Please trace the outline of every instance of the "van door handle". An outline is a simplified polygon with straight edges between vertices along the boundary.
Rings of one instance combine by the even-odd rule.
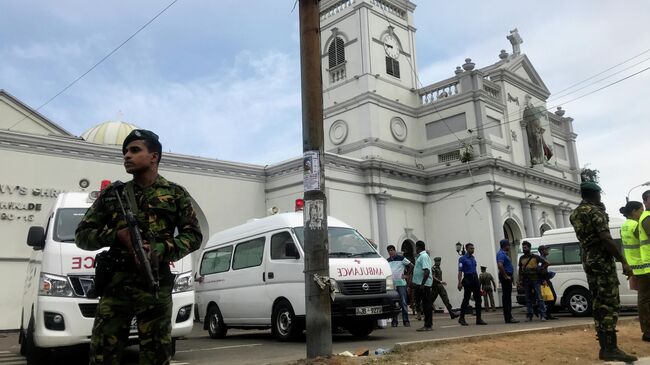
[[[271,279],[275,278],[274,277],[274,273],[273,272],[269,272],[268,274],[268,278]]]
[[[266,280],[266,276],[265,278],[266,273],[264,271],[262,275],[263,282],[267,281]]]

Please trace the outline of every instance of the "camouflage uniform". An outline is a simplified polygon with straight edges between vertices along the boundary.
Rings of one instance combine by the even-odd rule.
[[[619,293],[619,283],[614,258],[607,251],[604,243],[599,238],[599,232],[609,231],[608,223],[609,219],[602,206],[583,201],[571,214],[570,219],[581,246],[583,267],[587,277],[588,283],[592,296],[592,307],[596,331],[611,332],[615,331],[618,315],[620,302]]]
[[[138,207],[136,218],[144,238],[160,257],[160,286],[157,299],[149,290],[145,281],[137,270],[131,254],[117,243],[117,231],[126,227],[116,196],[118,190],[112,184],[106,189],[87,212],[77,228],[76,235],[76,246],[86,250],[95,250],[111,246],[110,253],[116,257],[121,257],[126,264],[117,267],[99,302],[92,332],[90,355],[90,364],[120,364],[122,351],[127,342],[132,317],[137,317],[140,346],[140,364],[169,364],[172,355],[171,322],[173,277],[169,268],[169,263],[178,260],[200,247],[202,236],[190,196],[184,188],[165,179],[159,175],[151,186],[140,188],[133,182],[135,201]],[[126,205],[126,194],[120,189],[122,201]],[[174,238],[174,230],[178,228],[178,235]]]
[[[434,277],[432,288],[432,304],[436,300],[439,295],[450,315],[453,313],[451,305],[449,301],[448,295],[444,286],[441,282],[442,282],[442,270],[440,265],[436,264],[432,267],[433,279]]]

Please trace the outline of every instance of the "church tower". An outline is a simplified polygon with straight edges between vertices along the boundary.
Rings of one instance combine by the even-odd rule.
[[[416,121],[416,112],[419,102],[417,94],[418,85],[415,49],[415,29],[413,25],[413,13],[416,5],[407,0],[323,0],[321,4],[321,36],[325,145],[326,151],[363,159],[376,158],[404,162],[409,158],[412,162],[411,152],[404,153],[405,150],[412,150],[419,144],[418,135],[407,133]]]

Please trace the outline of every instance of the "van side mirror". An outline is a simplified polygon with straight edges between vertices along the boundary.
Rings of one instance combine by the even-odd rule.
[[[292,242],[288,242],[285,246],[285,256],[286,258],[290,258],[299,259],[300,255],[294,243]]]
[[[45,232],[43,227],[37,226],[33,226],[29,228],[27,239],[27,245],[31,247],[35,250],[43,250],[45,243]]]

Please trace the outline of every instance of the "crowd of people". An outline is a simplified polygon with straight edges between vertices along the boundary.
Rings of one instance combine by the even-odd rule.
[[[495,279],[485,266],[480,267],[480,275],[477,270],[477,263],[474,255],[475,245],[468,242],[458,260],[457,289],[463,292],[462,304],[458,310],[454,310],[449,300],[441,266],[442,257],[434,257],[432,262],[424,241],[417,241],[415,246],[416,252],[414,258],[410,259],[398,253],[394,245],[389,245],[387,249],[389,256],[387,260],[391,266],[394,284],[400,297],[401,313],[403,326],[410,327],[409,311],[418,321],[424,319],[423,326],[416,331],[432,331],[433,304],[439,296],[452,320],[457,318],[460,325],[467,326],[466,314],[474,312],[477,325],[487,325],[482,316],[483,311],[496,312],[494,294],[498,289]],[[539,247],[539,255],[531,253],[531,244],[525,240],[522,244],[523,254],[519,261],[519,281],[516,285],[523,288],[526,295],[527,321],[532,321],[535,315],[543,321],[557,318],[550,315],[550,308],[544,301],[555,302],[555,293],[552,287],[551,279],[555,273],[548,270],[547,250],[543,245]],[[512,303],[511,298],[513,285],[514,269],[509,255],[510,243],[506,238],[500,241],[500,250],[497,254],[496,259],[499,270],[498,278],[502,288],[502,304],[505,323],[519,323],[512,315]],[[545,286],[553,296],[544,298],[542,291]],[[399,326],[399,317],[392,318],[392,327]],[[475,305],[470,309],[470,303],[473,299]]]
[[[629,201],[620,211],[626,219],[621,228],[622,253],[611,236],[608,217],[601,199],[601,189],[595,182],[587,181],[580,185],[582,201],[571,214],[570,220],[580,244],[582,264],[586,275],[592,300],[592,311],[600,347],[599,358],[606,361],[636,361],[636,357],[628,354],[618,348],[616,330],[620,301],[616,261],[621,263],[624,274],[628,276],[631,288],[638,291],[638,306],[642,340],[650,343],[650,218],[650,189],[642,194],[643,202]],[[482,316],[483,311],[496,311],[494,295],[497,290],[495,279],[485,266],[481,266],[479,275],[475,256],[475,245],[468,242],[458,260],[457,289],[463,292],[463,299],[459,310],[455,312],[449,302],[440,266],[441,257],[435,257],[432,263],[424,241],[417,241],[416,253],[412,260],[398,254],[394,246],[388,246],[389,261],[393,270],[393,276],[400,298],[403,325],[409,327],[409,306],[419,321],[424,316],[424,324],[416,331],[432,331],[433,303],[439,295],[452,319],[457,318],[460,325],[467,326],[466,314],[471,313],[470,300],[474,299],[474,310],[476,325],[487,325]],[[521,246],[523,252],[517,263],[516,287],[522,288],[525,294],[526,312],[526,321],[533,321],[536,316],[542,321],[558,319],[552,315],[557,296],[552,281],[555,274],[549,267],[549,248],[541,244],[534,253],[530,242],[522,241]],[[500,249],[496,255],[497,277],[501,286],[503,318],[505,323],[519,323],[512,315],[512,293],[515,269],[510,257],[511,244],[506,238],[499,242]],[[392,321],[392,326],[397,327],[399,322],[396,316]]]

